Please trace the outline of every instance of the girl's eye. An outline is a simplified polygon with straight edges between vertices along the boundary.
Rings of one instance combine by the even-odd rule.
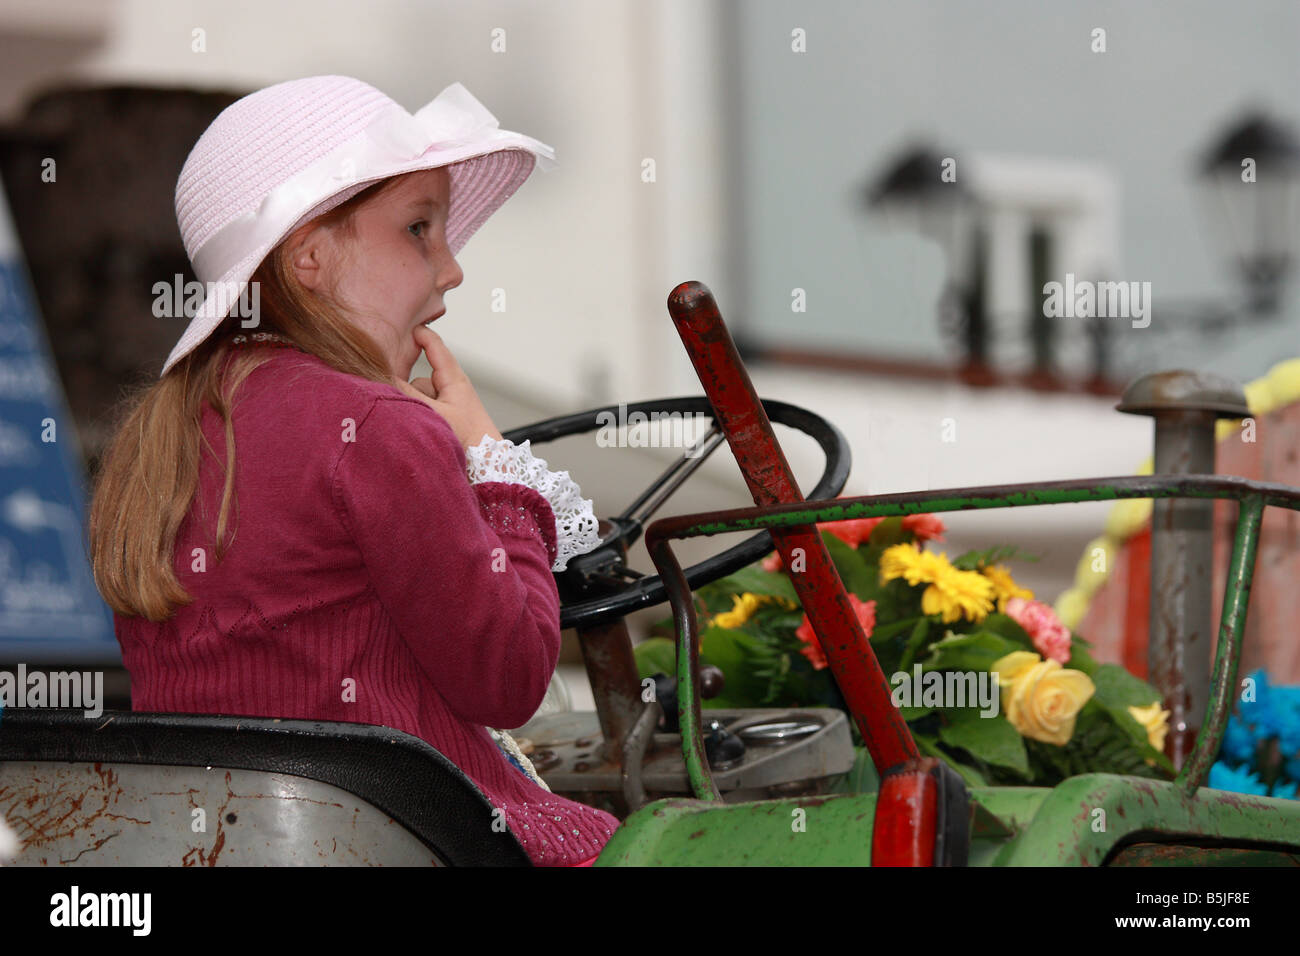
[[[407,227],[409,232],[417,238],[422,238],[423,229],[427,227],[427,223],[424,221],[418,221],[411,224]]]

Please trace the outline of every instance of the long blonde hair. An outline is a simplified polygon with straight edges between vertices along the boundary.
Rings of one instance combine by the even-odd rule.
[[[116,613],[160,622],[194,599],[179,584],[173,564],[176,537],[198,490],[202,445],[215,458],[216,454],[200,428],[205,401],[224,422],[226,451],[224,489],[215,531],[215,559],[219,562],[228,549],[226,531],[234,501],[235,439],[231,414],[236,392],[248,375],[271,356],[269,349],[231,349],[230,337],[240,330],[240,319],[229,316],[215,332],[158,380],[134,385],[116,406],[114,435],[102,458],[93,493],[89,518],[89,557],[96,585],[105,601]],[[346,318],[332,299],[311,293],[297,280],[287,238],[268,254],[251,278],[258,283],[260,318],[256,331],[277,331],[339,371],[373,381],[394,383],[383,352],[371,337]],[[338,226],[346,235],[355,236],[353,217],[362,205],[390,189],[401,176],[378,182],[312,222]]]

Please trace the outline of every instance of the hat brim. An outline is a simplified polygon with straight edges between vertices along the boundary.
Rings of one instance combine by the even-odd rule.
[[[302,226],[335,208],[373,184],[394,177],[429,169],[447,167],[450,179],[450,202],[447,227],[447,241],[454,256],[459,253],[469,239],[503,203],[520,188],[536,166],[537,157],[524,147],[507,147],[449,161],[443,155],[431,154],[395,166],[339,190],[319,202],[272,238],[252,251],[210,284],[202,302],[164,364],[160,377],[201,344],[227,318],[248,281],[267,255],[287,237]]]

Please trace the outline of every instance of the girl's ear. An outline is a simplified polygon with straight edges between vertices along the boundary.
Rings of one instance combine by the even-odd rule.
[[[298,281],[307,289],[318,292],[324,288],[324,281],[327,247],[329,243],[328,230],[318,225],[306,225],[288,239],[290,260]]]

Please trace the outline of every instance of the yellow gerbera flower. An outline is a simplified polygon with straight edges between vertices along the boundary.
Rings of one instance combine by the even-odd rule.
[[[711,620],[714,625],[729,629],[736,629],[744,625],[763,604],[776,603],[791,609],[797,605],[788,599],[773,595],[760,595],[748,592],[738,595],[733,595],[733,607],[731,611],[720,613]]]
[[[932,583],[941,571],[942,565],[947,564],[946,560],[927,551],[920,550],[915,543],[906,543],[887,548],[882,554],[880,565],[882,582],[901,577],[911,585]]]
[[[1009,570],[1004,565],[994,565],[981,568],[984,575],[992,584],[994,588],[998,612],[1005,612],[1006,601],[1018,597],[1027,600],[1032,600],[1034,595],[1031,590],[1021,587],[1015,582]]]
[[[922,611],[927,615],[939,615],[944,623],[953,623],[963,616],[973,622],[981,621],[993,610],[995,591],[992,581],[978,572],[958,570],[948,560],[945,553],[936,554],[920,550],[914,542],[887,548],[881,558],[881,579],[885,581],[901,578],[911,585],[930,584],[922,596]]]
[[[948,564],[922,596],[922,612],[928,615],[939,614],[943,623],[953,623],[963,616],[974,623],[982,620],[994,609],[994,588],[992,582],[977,572],[959,570]]]

